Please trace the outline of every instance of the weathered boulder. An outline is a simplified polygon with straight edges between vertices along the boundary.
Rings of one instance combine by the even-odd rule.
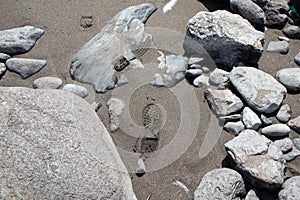
[[[264,40],[264,33],[256,30],[248,21],[237,15],[224,10],[219,10],[214,12],[198,12],[193,18],[189,20],[187,27],[187,32],[184,44],[185,51],[191,54],[199,52],[199,48],[204,48],[210,55],[216,63],[231,68],[240,62],[251,65],[256,65],[262,54],[263,48],[262,44]]]
[[[228,75],[229,77],[229,72],[225,71],[221,69],[216,68],[214,71],[212,71],[209,77],[209,80],[210,84],[215,86],[222,87],[226,88],[228,84],[229,80]]]
[[[279,200],[295,200],[299,199],[300,193],[300,176],[295,176],[285,181],[280,192],[279,193],[278,198],[279,196]]]
[[[0,88],[1,95],[0,110],[1,114],[0,121],[0,169],[1,179],[0,183],[1,193],[1,198],[6,199],[120,199],[125,200],[130,199],[135,200],[136,198],[133,192],[130,178],[127,171],[109,134],[91,106],[86,101],[75,95],[59,90],[38,90],[22,88]]]
[[[283,69],[277,72],[276,77],[279,81],[280,82],[286,87],[289,92],[300,92],[300,68],[285,68],[287,69]]]
[[[266,113],[271,113],[278,109],[282,102],[287,92],[286,88],[282,85],[274,78],[270,75],[258,69],[251,67],[235,67],[231,72],[229,76],[230,81],[236,89],[248,104],[250,107],[259,112]]]

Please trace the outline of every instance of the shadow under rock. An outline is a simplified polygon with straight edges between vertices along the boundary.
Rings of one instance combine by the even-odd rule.
[[[211,12],[218,10],[226,10],[230,11],[231,10],[230,7],[230,0],[213,0],[215,1],[209,0],[197,0],[201,3]]]

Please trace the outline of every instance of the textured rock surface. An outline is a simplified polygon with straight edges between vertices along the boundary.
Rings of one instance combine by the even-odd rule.
[[[242,114],[242,120],[245,125],[246,128],[248,129],[252,129],[257,130],[262,124],[260,119],[249,107],[245,107]]]
[[[107,103],[108,111],[109,109],[110,123],[110,129],[112,132],[117,130],[119,128],[120,122],[119,118],[122,114],[125,108],[125,105],[123,101],[119,99],[115,98],[111,98]]]
[[[295,200],[299,199],[300,193],[300,176],[296,176],[294,177],[293,177],[284,182],[284,183],[280,192],[279,193],[278,198],[279,196],[279,200]]]
[[[0,31],[0,51],[1,53],[14,54],[19,54],[28,52],[35,44],[36,41],[41,37],[44,32],[42,29],[36,28],[32,26],[25,26],[23,27],[6,30]]]
[[[285,41],[271,41],[268,46],[266,50],[271,52],[275,52],[283,54],[287,54],[289,51],[289,43]]]
[[[287,89],[288,91],[293,92],[300,92],[300,68],[285,68],[287,69],[283,69],[277,72],[276,77]]]
[[[232,70],[229,76],[230,81],[236,89],[241,95],[248,104],[251,107],[255,110],[264,113],[271,113],[278,109],[282,102],[287,92],[286,88],[282,85],[274,78],[270,75],[258,69],[250,67],[237,67]]]
[[[67,84],[61,89],[67,92],[75,94],[80,97],[84,98],[88,96],[89,95],[88,90],[84,87],[79,85],[73,84]]]
[[[0,59],[1,61],[5,61],[10,58],[11,58],[8,54],[2,53],[0,53]]]
[[[19,58],[11,58],[6,61],[6,65],[8,69],[17,73],[24,79],[27,78],[41,70],[42,68],[46,66],[47,62],[46,60],[31,59]]]
[[[229,74],[230,73],[223,70],[217,68],[213,71],[212,72],[209,77],[209,81],[211,85],[217,86],[221,87],[219,86],[227,87],[228,81],[229,83],[229,77],[228,79]]]
[[[6,199],[120,199],[124,200],[131,199],[136,199],[132,189],[130,178],[114,144],[109,134],[89,104],[77,96],[58,90],[37,90],[22,88],[0,88],[1,94],[0,108],[1,112],[0,125],[0,169],[1,179],[0,183],[1,193],[1,198]]]
[[[245,128],[244,124],[240,121],[236,122],[229,122],[224,125],[224,129],[228,132],[235,136],[237,136],[240,132],[244,130]]]
[[[276,116],[276,117],[280,122],[284,123],[288,122],[291,117],[292,111],[291,112],[291,107],[287,104],[285,104],[281,106]]]
[[[140,4],[142,5],[132,6],[125,9],[119,13],[93,38],[74,56],[70,69],[70,73],[73,78],[78,81],[92,84],[97,92],[104,92],[115,87],[118,77],[116,76],[116,72],[112,63],[121,55],[125,52],[131,52],[132,44],[137,45],[141,44],[148,37],[144,30],[144,24],[150,16],[156,9],[152,4]]]
[[[300,116],[297,117],[289,121],[288,124],[289,127],[294,130],[300,134]]]
[[[184,45],[186,52],[192,53],[197,52],[203,47],[210,55],[216,63],[224,65],[230,68],[241,62],[252,65],[257,63],[263,51],[262,43],[264,40],[264,34],[254,29],[251,24],[240,16],[223,10],[219,10],[214,12],[200,12],[190,19],[187,26],[187,34]]]
[[[224,116],[229,115],[238,111],[242,109],[244,105],[242,101],[235,95],[229,90],[219,90],[209,89],[205,91],[205,97],[207,100],[212,110],[216,115],[220,116]]]
[[[194,78],[193,84],[195,87],[210,86],[209,79],[210,78],[206,75],[202,75],[198,76],[195,80]]]
[[[282,157],[282,153],[279,148],[272,144],[272,141],[252,130],[244,130],[236,137],[231,140],[225,144],[225,149],[226,147],[228,153],[236,163],[235,168],[244,175],[247,180],[252,184],[257,187],[268,190],[276,190],[280,188],[284,180],[284,175],[285,163],[283,159],[279,159]]]
[[[285,137],[289,135],[290,129],[287,125],[283,124],[273,124],[275,125],[271,125],[266,127],[262,129],[261,133],[266,136],[269,137]]]
[[[43,77],[36,79],[33,83],[33,87],[39,89],[58,89],[62,84],[62,80],[60,78],[54,77]]]
[[[300,66],[300,52],[295,56],[294,60],[296,64]]]
[[[266,17],[266,26],[272,28],[282,29],[288,21],[288,16],[286,15],[289,9],[289,7],[286,2],[281,2],[270,0],[264,1],[266,0],[257,0],[260,2],[256,2],[261,6],[265,13]]]
[[[247,194],[245,198],[245,200],[260,200],[258,196],[254,190],[250,190]]]
[[[284,35],[290,38],[295,39],[300,39],[300,27],[298,26],[291,26],[286,28],[282,31],[284,34]]]
[[[239,199],[238,196],[245,193],[245,188],[243,180],[240,174],[233,170],[225,168],[221,168],[223,169],[216,169],[209,172],[203,177],[199,185],[195,191],[194,194],[194,200],[215,199],[230,200],[235,199]]]
[[[6,71],[6,65],[4,63],[0,63],[0,77],[3,76],[3,75]]]
[[[280,148],[283,153],[286,153],[293,149],[294,145],[292,140],[289,138],[285,138],[283,139],[274,141],[274,145],[275,145]]]

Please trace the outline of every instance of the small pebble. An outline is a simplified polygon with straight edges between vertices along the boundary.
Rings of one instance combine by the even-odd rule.
[[[285,41],[271,41],[268,46],[266,50],[272,52],[277,52],[283,54],[287,54],[289,50],[289,43]]]
[[[261,120],[264,125],[267,126],[272,125],[273,121],[272,123],[272,120],[271,120],[264,115],[262,113],[261,118]]]
[[[190,66],[190,69],[201,69],[202,68],[201,65],[197,64],[194,64]]]
[[[290,129],[287,125],[283,124],[273,124],[275,125],[271,125],[266,127],[261,130],[261,133],[266,136],[269,137],[285,137],[289,135]]]
[[[245,128],[244,124],[240,121],[238,122],[229,122],[225,124],[224,129],[225,130],[231,134],[235,136],[237,136],[240,132],[244,130]]]
[[[203,73],[207,73],[206,74],[210,72],[210,69],[207,67],[202,67],[202,69]]]
[[[276,116],[276,117],[280,122],[285,123],[289,121],[291,117],[292,112],[291,111],[291,107],[287,104],[283,104],[285,105],[282,105]]]
[[[200,69],[189,69],[188,71],[187,69],[187,74],[186,72],[187,76],[196,77],[200,76],[202,74],[202,70]]]
[[[11,58],[10,55],[4,53],[0,53],[0,59],[1,61],[5,61]]]
[[[188,63],[189,65],[198,64],[204,60],[203,58],[195,57],[194,58],[193,56],[189,58],[189,62]]]
[[[84,87],[78,85],[72,84],[68,84],[64,86],[62,90],[68,92],[72,93],[81,97],[84,98],[88,96],[88,90]]]
[[[256,114],[256,113],[252,111],[249,107],[245,107],[242,114],[242,120],[245,125],[246,128],[249,129],[257,130],[262,124],[260,119]]]
[[[289,42],[291,40],[288,38],[283,36],[279,36],[278,38],[280,41],[284,41]]]
[[[36,79],[33,83],[33,88],[42,89],[58,89],[62,84],[62,80],[58,78],[54,77],[44,77]]]

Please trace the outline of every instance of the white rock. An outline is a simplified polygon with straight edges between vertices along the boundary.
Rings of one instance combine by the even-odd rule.
[[[246,128],[248,129],[252,129],[257,130],[262,124],[260,119],[249,107],[245,107],[242,114],[242,120],[245,125]]]
[[[291,151],[284,155],[283,158],[288,162],[293,160],[297,157],[300,156],[300,150],[295,147],[293,147]]]
[[[227,86],[227,85],[229,81],[229,77],[228,79],[229,74],[230,73],[223,70],[217,68],[210,74],[209,79],[211,85],[218,86],[222,85],[223,86]]]
[[[288,69],[283,69],[277,72],[276,77],[279,81],[280,82],[286,87],[288,91],[293,92],[300,92],[300,68],[286,68]]]
[[[293,141],[289,138],[285,138],[283,139],[274,141],[274,145],[275,145],[279,148],[280,148],[283,153],[286,153],[292,150],[294,146]]]
[[[82,97],[83,98],[87,97],[89,93],[88,94],[88,90],[84,87],[79,85],[73,84],[67,84],[61,89],[64,91],[75,94],[78,96]]]
[[[266,113],[271,113],[278,109],[282,102],[287,92],[286,88],[282,85],[274,78],[270,75],[258,69],[251,67],[236,67],[230,72],[229,78],[231,82],[236,89],[241,95],[251,108],[259,112]]]
[[[6,65],[4,63],[0,63],[0,78],[6,71]]]
[[[188,69],[186,73],[188,77],[189,76],[195,77],[196,76],[197,77],[201,75],[202,74],[202,70],[200,69],[189,69],[189,71]]]
[[[121,75],[117,82],[116,86],[118,86],[118,87],[126,84],[130,82],[129,81],[125,76],[126,75]]]
[[[276,117],[280,122],[285,123],[289,121],[291,117],[292,111],[291,112],[291,107],[287,104],[283,104],[285,105],[282,105],[276,116]]]
[[[122,114],[125,108],[125,105],[123,101],[119,99],[115,98],[111,98],[107,103],[108,111],[109,111],[110,121],[110,129],[112,132],[116,131],[119,127],[120,126],[120,122],[119,118]]]
[[[289,127],[294,130],[298,133],[300,133],[300,116],[297,117],[289,121],[288,124]]]
[[[196,87],[209,86],[210,86],[209,81],[209,77],[205,75],[202,75],[198,77],[193,81],[193,85]]]
[[[8,69],[17,73],[24,79],[25,79],[36,73],[46,66],[47,62],[46,60],[31,59],[17,58],[11,58],[6,61],[6,65]]]
[[[271,41],[268,46],[266,50],[271,52],[275,52],[283,54],[287,54],[289,50],[289,43],[285,41]]]
[[[295,176],[285,181],[280,192],[279,193],[278,198],[279,196],[279,200],[295,200],[299,199],[300,195],[300,176]]]
[[[279,36],[278,38],[280,41],[284,41],[289,42],[291,40],[288,38],[283,36]]]
[[[7,59],[11,58],[10,55],[4,53],[0,53],[0,60],[2,61],[6,61]]]
[[[294,140],[293,138],[293,143],[298,150],[300,150],[300,138],[295,138]]]
[[[193,64],[189,67],[192,69],[202,69],[203,71],[203,67],[201,65],[197,64]]]
[[[36,79],[33,83],[33,87],[39,89],[57,89],[62,86],[62,80],[60,78],[54,77],[44,77]]]
[[[295,56],[294,60],[297,65],[300,65],[300,52]]]
[[[226,123],[232,121],[239,121],[241,118],[242,117],[241,114],[232,114],[234,115],[222,116],[218,119],[222,122]]]
[[[191,56],[189,59],[189,60],[188,64],[191,65],[195,64],[199,64],[205,59],[203,58]]]
[[[240,121],[236,122],[229,122],[225,124],[224,129],[228,132],[235,136],[237,136],[240,132],[244,130],[245,128],[244,124]]]
[[[146,168],[144,162],[142,158],[140,158],[137,163],[137,167],[136,172],[137,176],[141,176],[145,174],[146,172]]]
[[[254,190],[250,190],[247,194],[245,198],[245,200],[260,200],[258,196]]]
[[[268,137],[285,137],[289,135],[290,129],[287,125],[283,124],[273,124],[275,125],[271,125],[263,128],[261,131],[262,134]]]

